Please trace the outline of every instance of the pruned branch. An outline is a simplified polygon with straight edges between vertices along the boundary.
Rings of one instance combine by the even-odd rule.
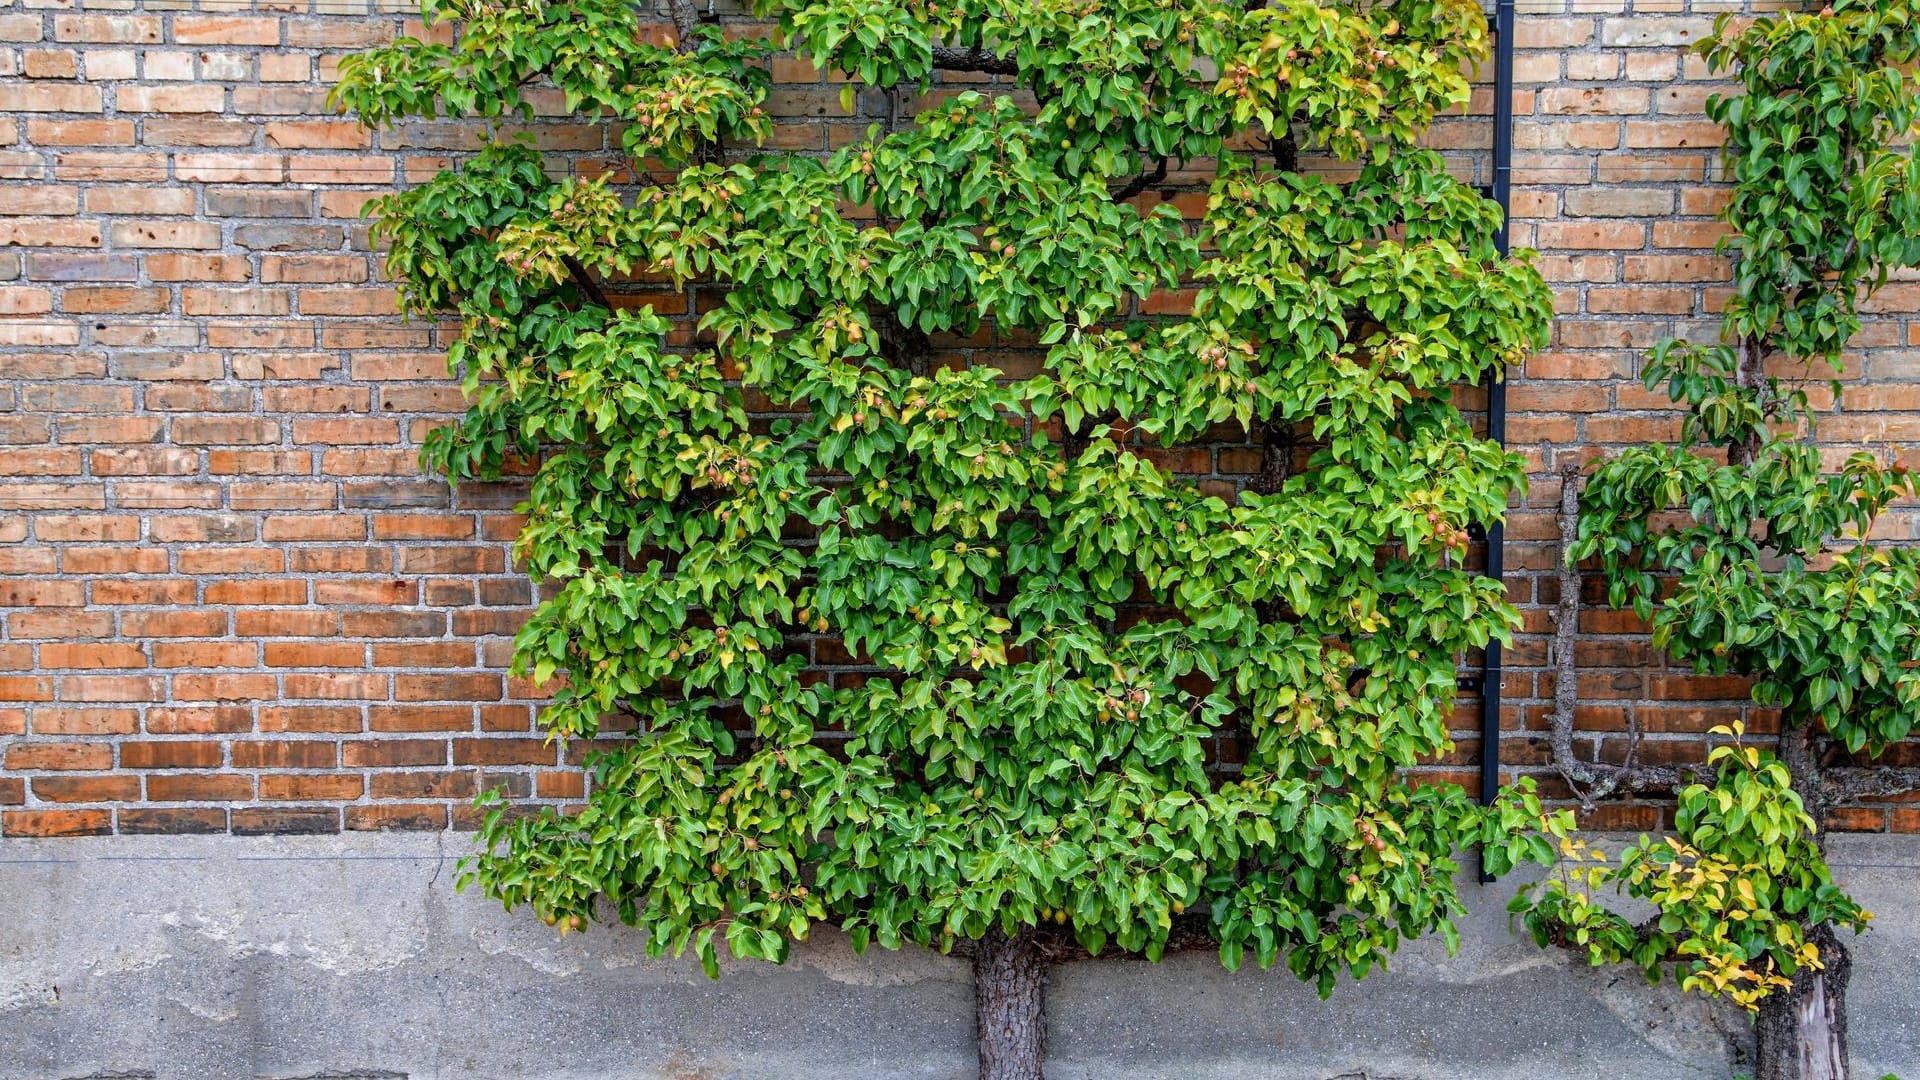
[[[1579,463],[1564,464],[1558,516],[1559,537],[1558,602],[1552,615],[1556,626],[1552,642],[1555,666],[1554,706],[1549,718],[1553,764],[1587,810],[1612,792],[1675,791],[1686,784],[1690,778],[1678,768],[1640,765],[1637,760],[1638,727],[1630,726],[1632,748],[1624,765],[1580,760],[1573,746],[1578,694],[1578,669],[1575,657],[1583,573],[1569,554],[1577,541],[1582,473]]]
[[[987,52],[983,47],[977,46],[967,49],[959,49],[948,46],[934,45],[931,50],[933,66],[940,70],[1006,75],[1018,75],[1018,64],[1012,56],[1000,57]]]
[[[1867,797],[1892,796],[1920,790],[1920,767],[1879,766],[1875,767],[1849,767],[1829,768],[1823,771],[1821,785],[1823,798],[1830,805]]]

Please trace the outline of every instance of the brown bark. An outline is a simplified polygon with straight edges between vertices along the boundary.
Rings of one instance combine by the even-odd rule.
[[[1815,733],[1811,726],[1788,721],[1783,725],[1777,748],[1778,757],[1788,770],[1793,788],[1813,822],[1815,842],[1824,848],[1827,811],[1830,805],[1826,796]]]
[[[1578,697],[1578,670],[1575,656],[1583,576],[1581,570],[1567,555],[1577,540],[1582,477],[1579,464],[1567,464],[1561,470],[1562,485],[1558,516],[1560,562],[1556,572],[1560,596],[1552,617],[1556,623],[1551,652],[1555,667],[1554,708],[1549,717],[1551,753],[1554,766],[1581,800],[1584,809],[1591,810],[1599,799],[1616,791],[1629,792],[1676,790],[1688,783],[1688,774],[1675,767],[1642,765],[1637,758],[1640,731],[1636,723],[1629,726],[1629,755],[1622,765],[1580,759],[1574,748],[1574,726]]]
[[[1270,421],[1261,425],[1262,441],[1262,463],[1259,471],[1248,484],[1251,489],[1260,494],[1272,494],[1280,490],[1291,474],[1294,455],[1297,443],[1294,429],[1284,422]]]
[[[668,8],[670,16],[675,25],[677,39],[675,45],[677,51],[684,52],[691,51],[694,47],[693,39],[700,22],[699,14],[694,0],[669,0]]]
[[[1763,1000],[1755,1023],[1755,1080],[1848,1080],[1845,993],[1850,974],[1850,955],[1831,928],[1821,925],[1810,932],[1807,938],[1818,947],[1824,966],[1822,970],[1802,969],[1795,976],[1790,990],[1777,991]]]
[[[1044,995],[1049,966],[1033,930],[1025,927],[1011,939],[995,931],[972,945],[970,952],[974,976],[980,1080],[1042,1080],[1045,1045]]]
[[[611,308],[611,303],[607,295],[588,270],[574,256],[563,256],[562,261],[576,285],[590,302],[602,307]]]
[[[1737,346],[1735,382],[1741,388],[1760,392],[1765,382],[1764,366],[1765,350],[1760,339],[1748,337],[1741,339]],[[1728,461],[1730,465],[1739,466],[1750,463],[1758,453],[1762,441],[1760,433],[1753,432],[1728,448]]]
[[[933,67],[944,70],[1007,75],[1017,74],[1019,70],[1017,61],[1013,56],[999,57],[987,52],[981,48],[962,49],[945,46],[934,46],[932,50]]]
[[[1830,925],[1810,926],[1805,937],[1818,949],[1823,969],[1804,968],[1795,974],[1790,989],[1774,992],[1762,1001],[1755,1028],[1755,1080],[1848,1080],[1845,993],[1850,974],[1850,955]],[[1814,823],[1816,842],[1824,846],[1826,812],[1830,804],[1823,779],[1815,731],[1810,725],[1790,723],[1783,728],[1778,745],[1779,760],[1787,767],[1794,787]]]
[[[1136,176],[1110,194],[1115,202],[1123,202],[1136,196],[1149,187],[1165,181],[1169,171],[1170,163],[1167,157],[1161,156],[1154,170]]]

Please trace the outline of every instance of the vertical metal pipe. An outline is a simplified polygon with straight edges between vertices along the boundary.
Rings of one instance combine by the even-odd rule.
[[[1515,0],[1497,0],[1495,11],[1495,72],[1493,132],[1492,194],[1503,215],[1494,241],[1502,256],[1508,252],[1513,133],[1513,40],[1516,15]],[[1490,641],[1485,650],[1481,681],[1482,706],[1480,730],[1480,801],[1490,804],[1498,795],[1500,784],[1502,649],[1500,642]],[[1488,385],[1488,437],[1504,445],[1506,433],[1506,373],[1500,372]],[[1497,521],[1488,525],[1486,576],[1504,581],[1504,523]],[[1482,868],[1479,876],[1482,883],[1493,880]]]

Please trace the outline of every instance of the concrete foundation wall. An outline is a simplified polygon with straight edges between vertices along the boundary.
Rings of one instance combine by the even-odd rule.
[[[452,890],[454,863],[470,841],[460,834],[372,834],[334,837],[142,837],[0,842],[0,1076],[8,1080],[133,1077],[173,1080],[279,1078],[567,1078],[571,1080],[844,1080],[916,1077],[967,1080],[973,1071],[970,976],[963,962],[918,952],[853,955],[839,935],[822,935],[783,968],[737,962],[711,983],[690,962],[646,961],[639,935],[620,927],[562,939],[530,917]],[[1052,1080],[1388,1080],[1674,1080],[1735,1075],[1745,1019],[1619,969],[1591,970],[1563,955],[1542,953],[1509,932],[1503,909],[1511,884],[1471,888],[1462,954],[1449,960],[1435,942],[1408,947],[1389,974],[1339,988],[1328,1003],[1281,973],[1225,973],[1209,955],[1182,956],[1157,966],[1133,962],[1078,963],[1057,969],[1050,993]],[[1899,837],[1841,837],[1835,867],[1880,918],[1856,948],[1853,1027],[1857,1077],[1920,1076],[1920,1039],[1910,981],[1920,949],[1920,841]]]

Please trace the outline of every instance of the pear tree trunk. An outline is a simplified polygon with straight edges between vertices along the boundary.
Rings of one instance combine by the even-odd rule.
[[[1763,998],[1756,1021],[1755,1052],[1755,1080],[1848,1080],[1845,993],[1850,974],[1850,955],[1831,925],[1809,927],[1806,939],[1817,948],[1823,965],[1821,970],[1803,968],[1794,976],[1791,987]],[[1794,787],[1815,823],[1814,836],[1824,853],[1827,806],[1813,724],[1789,722],[1783,725],[1777,752],[1788,770]]]
[[[980,1080],[1043,1080],[1045,1037],[1044,995],[1049,966],[1032,930],[1024,928],[1012,939],[995,932],[973,944],[971,961],[974,976]]]
[[[1755,1080],[1848,1080],[1845,993],[1850,973],[1850,956],[1831,928],[1822,925],[1809,933],[1809,939],[1819,948],[1824,970],[1803,969],[1795,975],[1791,989],[1773,993],[1762,1001],[1756,1023],[1756,1059]]]

